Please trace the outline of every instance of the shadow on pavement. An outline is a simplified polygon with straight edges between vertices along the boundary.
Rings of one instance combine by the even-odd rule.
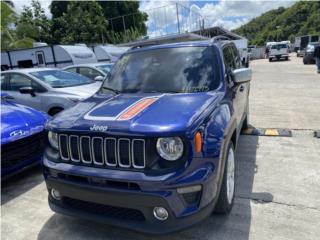
[[[170,234],[157,236],[147,234],[143,234],[121,228],[90,222],[83,220],[66,217],[61,215],[55,214],[45,223],[38,236],[38,240],[53,239],[57,239],[57,235],[61,239],[128,239],[132,240],[137,239],[141,240],[146,239],[168,239],[172,240],[177,239],[228,239],[245,240],[249,239],[251,220],[251,208],[252,200],[257,203],[264,203],[272,200],[273,196],[269,193],[252,193],[254,177],[259,170],[256,164],[256,151],[259,146],[258,141],[258,136],[241,136],[239,142],[237,153],[237,175],[236,196],[234,206],[230,214],[226,215],[214,214],[202,222],[188,229]]]
[[[41,166],[39,165],[11,177],[1,182],[1,205],[5,204],[6,203],[24,193],[28,191],[34,187],[42,183],[44,180],[42,175]]]

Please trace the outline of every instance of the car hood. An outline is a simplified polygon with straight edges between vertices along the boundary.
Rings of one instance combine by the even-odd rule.
[[[90,98],[77,104],[76,106],[66,110],[51,121],[47,125],[49,129],[58,131],[63,129],[73,131],[90,131],[107,132],[110,134],[116,134],[120,132],[127,134],[155,134],[159,135],[178,134],[183,134],[187,131],[196,126],[198,121],[207,115],[206,112],[211,112],[214,107],[217,100],[222,97],[222,94],[217,92],[208,92],[204,93],[172,94],[131,94],[105,95],[97,94]]]
[[[49,117],[47,114],[38,111],[29,107],[9,102],[2,100],[1,103],[1,144],[4,144],[15,141],[19,139],[27,137],[34,134],[42,131],[46,122]]]
[[[98,91],[102,84],[103,83],[98,81],[93,83],[78,86],[61,88],[54,88],[54,92],[64,93],[65,94],[77,96],[82,97],[89,97],[93,95],[94,93]]]

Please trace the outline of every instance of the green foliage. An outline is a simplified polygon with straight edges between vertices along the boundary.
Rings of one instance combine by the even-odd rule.
[[[64,44],[82,43],[86,43],[90,44],[95,43],[104,43],[106,38],[107,28],[108,23],[103,14],[102,8],[97,2],[93,1],[81,1],[77,2],[70,2],[67,7],[67,11],[57,18],[53,19],[54,23],[54,26],[58,26],[60,27],[54,30],[53,35],[57,38],[61,39],[60,42]]]
[[[29,38],[23,37],[21,38],[17,36],[16,31],[14,31],[13,27],[15,22],[17,18],[12,8],[12,3],[1,2],[1,50],[9,50],[18,48],[31,47],[32,47],[32,44],[33,40]]]
[[[248,38],[250,45],[263,45],[269,41],[280,41],[287,40],[294,41],[295,36],[310,34],[320,34],[320,2],[298,2],[287,9],[281,8],[269,11],[263,14],[259,17],[253,19],[248,23],[233,31],[239,34]]]
[[[144,23],[147,19],[147,14],[143,13],[139,11],[139,2],[135,1],[98,1],[94,3],[90,1],[86,4],[99,4],[102,10],[105,19],[109,19],[113,18],[112,20],[108,21],[108,25],[104,25],[106,28],[107,34],[102,35],[105,37],[103,42],[101,42],[101,37],[94,42],[99,43],[103,43],[107,40],[109,42],[114,43],[118,43],[119,39],[135,39],[146,34],[147,30],[145,23]],[[68,6],[72,4],[70,1],[53,1],[50,6],[50,9],[52,16],[53,23],[52,28],[52,32],[56,43],[69,39],[67,42],[71,41],[70,36],[65,35],[69,35],[61,29],[61,21],[64,17],[68,10]],[[123,15],[133,14],[131,13],[135,13],[134,15],[130,15],[123,18],[116,18]],[[77,15],[76,11],[74,14]]]
[[[44,10],[41,6],[38,0],[32,0],[31,6],[24,6],[21,14],[19,18],[16,23],[16,34],[19,39],[27,38],[32,39],[39,42],[45,42],[49,41],[51,37],[50,32],[51,23],[46,16]]]

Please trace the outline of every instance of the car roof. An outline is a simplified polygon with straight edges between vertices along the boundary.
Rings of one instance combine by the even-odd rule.
[[[74,67],[93,67],[105,65],[112,65],[115,63],[109,62],[101,62],[97,63],[89,63],[77,64],[68,66],[63,69],[68,69]]]
[[[37,67],[35,68],[27,68],[17,69],[2,71],[5,72],[15,72],[28,74],[29,73],[42,71],[53,70],[62,70],[58,68],[41,68]]]
[[[222,41],[213,42],[210,40],[202,40],[198,41],[190,41],[174,43],[168,43],[156,45],[143,45],[140,47],[138,46],[131,49],[126,52],[128,53],[132,52],[145,51],[150,50],[167,48],[182,47],[189,47],[193,46],[200,47],[204,47],[213,46],[220,47],[226,44],[232,42],[227,40],[228,41],[220,40]]]

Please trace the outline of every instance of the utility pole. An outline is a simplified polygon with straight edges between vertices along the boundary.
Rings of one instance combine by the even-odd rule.
[[[176,8],[177,20],[178,32],[180,35],[180,29],[179,16],[178,7],[178,3],[176,3]]]

